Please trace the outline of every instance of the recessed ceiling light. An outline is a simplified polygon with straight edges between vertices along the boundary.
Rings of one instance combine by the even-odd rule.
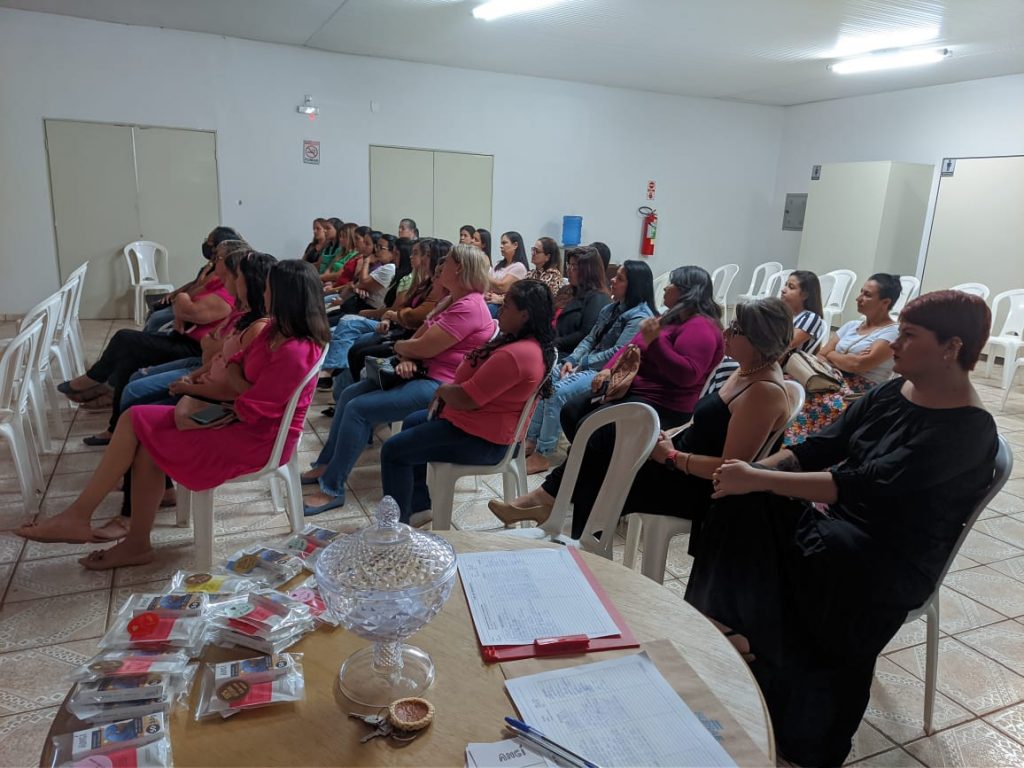
[[[922,49],[903,51],[884,51],[838,62],[828,65],[828,69],[837,74],[852,74],[938,63],[951,55],[950,48],[940,49]]]
[[[565,0],[491,0],[475,7],[472,12],[474,17],[484,20],[493,20],[509,15],[539,10]]]

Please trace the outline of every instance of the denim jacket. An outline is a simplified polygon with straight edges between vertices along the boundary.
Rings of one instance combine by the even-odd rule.
[[[652,317],[654,313],[646,303],[642,302],[631,309],[621,312],[602,335],[601,331],[607,326],[612,315],[621,305],[613,302],[604,307],[599,314],[596,323],[589,333],[563,362],[568,362],[582,370],[600,370],[620,348],[629,342],[639,331],[639,326],[644,319]]]

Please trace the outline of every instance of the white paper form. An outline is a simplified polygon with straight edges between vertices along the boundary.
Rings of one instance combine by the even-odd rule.
[[[542,754],[534,746],[515,739],[510,739],[493,743],[469,743],[466,748],[467,768],[558,768],[558,764]]]
[[[661,674],[645,652],[607,661],[587,664],[507,680],[505,685],[524,722],[534,727],[549,738],[603,768],[622,766],[736,766],[734,762]]]
[[[595,638],[619,635],[620,631],[571,555],[566,550],[545,548],[507,551],[459,554],[458,567],[478,636],[483,646],[530,645],[539,638],[585,635]]]

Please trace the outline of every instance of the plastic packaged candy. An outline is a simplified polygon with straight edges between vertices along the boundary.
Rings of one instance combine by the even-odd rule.
[[[205,664],[202,674],[202,685],[194,719],[200,720],[216,716],[227,718],[245,709],[251,709],[277,704],[299,701],[305,698],[304,681],[300,660],[301,656],[284,654],[278,657],[263,659],[248,659],[237,663],[239,674],[231,676],[218,674],[218,670],[224,672],[231,664]],[[268,679],[266,675],[287,657],[287,664],[280,668],[280,674]],[[247,665],[251,671],[245,671],[242,665]]]
[[[204,593],[172,592],[165,594],[132,594],[122,610],[129,612],[134,616],[141,613],[150,612],[160,615],[185,616],[201,616],[209,604],[209,596]]]
[[[284,675],[293,673],[300,664],[302,654],[283,654],[264,655],[236,661],[212,664],[207,664],[212,670],[215,682],[221,683],[231,679],[242,679],[250,683],[263,682],[275,679]]]
[[[71,757],[76,760],[83,757],[111,752],[157,740],[166,736],[167,732],[163,714],[157,713],[149,715],[128,719],[72,733],[70,747]]]
[[[71,678],[78,681],[123,675],[132,676],[149,673],[184,674],[189,664],[189,656],[181,651],[162,652],[158,651],[128,650],[126,651],[106,651],[100,653],[72,672]]]
[[[60,768],[172,768],[171,746],[169,739],[165,737],[139,745],[115,748],[111,751],[73,758],[69,747],[64,749],[57,736],[54,740],[57,745],[54,764]]]
[[[236,575],[223,573],[217,574],[206,572],[191,572],[179,570],[171,578],[169,592],[207,593],[212,602],[216,602],[214,595],[231,594],[247,592],[260,586],[251,579]]]
[[[104,677],[90,681],[85,681],[78,684],[74,695],[77,700],[83,703],[112,703],[157,698],[162,700],[169,686],[168,676],[161,674],[145,674]]]
[[[79,684],[73,689],[68,702],[68,710],[81,721],[93,724],[114,722],[159,713],[168,717],[172,708],[187,702],[190,688],[197,666],[189,665],[184,674],[139,676],[132,687],[111,688],[105,681],[113,681],[115,685],[129,685],[124,681],[133,681],[133,677],[102,678],[98,681],[87,681]],[[119,694],[136,696],[132,699],[116,700]],[[161,683],[156,685],[157,678]]]
[[[290,538],[284,546],[288,552],[300,558],[308,570],[312,570],[315,565],[315,561],[323,549],[332,541],[342,534],[338,532],[308,524],[303,530]]]
[[[300,573],[302,569],[302,561],[293,555],[281,550],[258,546],[243,548],[232,555],[225,566],[225,570],[259,582],[268,587],[277,588]]]
[[[279,593],[271,591],[258,591],[223,604],[211,613],[211,624],[217,628],[218,645],[238,645],[269,654],[278,653],[296,642],[307,633],[315,628],[310,607]]]
[[[287,595],[291,598],[308,606],[317,624],[327,624],[333,626],[338,626],[339,622],[329,610],[318,589],[315,576],[310,576]]]
[[[201,617],[162,615],[150,611],[133,616],[128,610],[118,614],[109,630],[99,642],[100,648],[108,650],[120,649],[165,650],[179,649],[191,656],[197,656],[205,642],[206,620]]]

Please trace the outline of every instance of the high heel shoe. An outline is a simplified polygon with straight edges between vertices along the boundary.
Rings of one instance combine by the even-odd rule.
[[[543,504],[526,507],[518,507],[512,504],[497,500],[488,501],[488,509],[509,528],[515,523],[522,522],[526,520],[534,521],[538,526],[543,524],[550,516],[553,506],[549,504]]]

